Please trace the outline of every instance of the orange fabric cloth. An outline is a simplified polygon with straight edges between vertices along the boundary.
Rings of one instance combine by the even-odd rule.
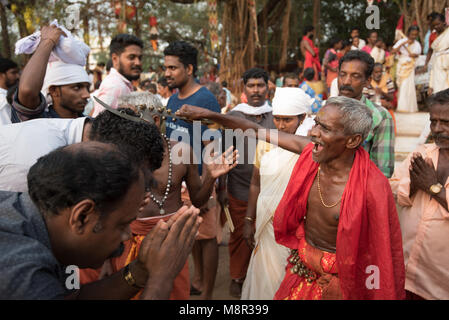
[[[125,248],[123,254],[119,257],[111,259],[111,263],[113,272],[117,272],[132,261],[136,259],[141,245],[141,242],[157,223],[160,219],[166,221],[174,214],[170,214],[160,217],[154,217],[134,220],[131,224],[132,238],[124,243]],[[188,300],[190,297],[190,277],[188,263],[188,259],[183,268],[174,281],[173,288],[170,296],[170,300]],[[90,269],[80,269],[81,283],[83,284],[97,280],[101,269],[96,270]],[[142,291],[141,291],[132,299],[138,299]]]
[[[449,212],[438,202],[426,192],[419,190],[410,198],[410,175],[409,168],[413,152],[398,166],[389,181],[393,192],[397,197],[397,202],[400,207],[399,219],[401,224],[406,272],[405,289],[427,300],[449,300],[449,248],[448,244],[449,226]],[[439,147],[433,143],[419,146],[414,152],[422,154],[423,159],[431,159],[434,167],[438,169]],[[446,199],[449,204],[449,177],[442,186],[446,189]]]
[[[247,202],[232,197],[232,195],[228,193],[229,203],[229,209],[235,229],[230,235],[228,246],[230,257],[230,273],[231,279],[244,279],[246,275],[252,251],[251,251],[243,237],[243,230],[247,207]]]
[[[342,196],[336,244],[336,253],[339,279],[344,299],[405,299],[404,285],[405,277],[404,258],[402,248],[402,239],[398,216],[394,199],[388,181],[382,173],[369,158],[369,154],[360,146],[356,151],[350,174]],[[310,143],[303,151],[294,168],[290,180],[283,197],[276,210],[273,223],[276,242],[293,249],[298,248],[299,239],[305,237],[304,229],[300,227],[306,216],[309,193],[316,176],[319,164],[313,161],[312,154],[314,144]],[[296,287],[299,279],[296,275],[286,274],[285,278],[276,295],[276,299],[283,299],[289,295],[292,288]],[[373,288],[366,285],[371,273],[372,266],[377,267],[378,287]]]
[[[286,300],[340,300],[343,298],[340,286],[340,281],[338,277],[338,271],[336,254],[320,250],[310,245],[306,241],[304,236],[299,240],[298,249],[298,253],[301,260],[307,267],[309,269],[316,273],[317,277],[314,281],[309,283],[305,277],[300,277],[299,281],[296,286],[292,288],[289,296],[283,299]],[[293,265],[289,261],[286,268],[286,274],[292,274],[291,269]],[[305,227],[302,224],[301,228]]]

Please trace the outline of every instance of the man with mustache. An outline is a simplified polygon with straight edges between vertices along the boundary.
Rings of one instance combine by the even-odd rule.
[[[401,225],[406,269],[405,287],[408,299],[432,299],[445,300],[449,299],[449,252],[447,244],[447,236],[449,232],[449,197],[448,193],[449,177],[449,88],[430,96],[427,101],[430,115],[430,128],[434,143],[421,145],[413,152],[403,162],[395,171],[390,181],[393,192],[396,196],[398,205],[403,209],[399,217]]]
[[[90,82],[88,75],[83,66],[73,63],[66,63],[60,60],[48,62],[52,53],[61,40],[59,40],[67,35],[59,28],[53,25],[42,27],[40,43],[23,70],[18,87],[13,97],[12,104],[11,122],[15,123],[31,119],[40,118],[76,118],[81,116],[90,96],[89,92]]]
[[[231,296],[240,297],[243,283],[245,279],[251,255],[251,249],[247,244],[243,236],[243,232],[245,223],[245,218],[248,204],[249,190],[252,176],[255,150],[250,150],[248,136],[237,135],[235,145],[241,157],[240,164],[229,172],[227,176],[227,193],[223,198],[219,198],[220,203],[225,207],[229,202],[229,209],[235,229],[230,236],[229,244],[231,284],[230,289]],[[228,115],[234,116],[248,120],[268,129],[275,128],[272,112],[272,107],[267,103],[268,81],[269,76],[265,70],[258,68],[253,68],[246,71],[243,75],[243,80],[244,86],[243,91],[248,99],[248,103],[242,103],[234,107]],[[226,186],[225,179],[220,179],[220,190],[226,190]],[[243,150],[239,150],[243,145]]]
[[[339,95],[344,96],[358,100],[365,104],[371,111],[373,115],[373,120],[372,129],[362,145],[369,154],[371,159],[385,175],[388,179],[393,174],[394,166],[394,145],[395,141],[394,128],[394,124],[391,114],[383,107],[378,105],[367,99],[363,92],[364,88],[369,86],[371,81],[371,77],[374,67],[374,59],[367,53],[363,51],[353,50],[343,56],[340,61],[338,79]]]
[[[135,90],[132,81],[139,79],[142,71],[142,54],[143,44],[142,40],[133,35],[127,34],[119,34],[111,40],[110,47],[110,56],[113,66],[108,74],[101,83],[98,92],[97,97],[109,105],[113,108],[118,108],[118,99],[120,96],[128,94]],[[92,116],[96,116],[105,109],[98,103],[96,101],[92,112]]]
[[[193,245],[195,235],[201,222],[198,209],[183,207],[173,218],[166,222],[160,221],[142,243],[137,259],[119,271],[99,281],[80,286],[76,269],[81,268],[99,268],[107,258],[120,253],[123,242],[131,237],[130,223],[135,220],[145,194],[145,169],[117,146],[98,142],[85,142],[60,148],[42,157],[31,168],[28,175],[29,193],[0,192],[0,207],[2,214],[0,225],[0,299],[129,299],[143,288],[142,299],[168,299],[174,279],[184,265]]]

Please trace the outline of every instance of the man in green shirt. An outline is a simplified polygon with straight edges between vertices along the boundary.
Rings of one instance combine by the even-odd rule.
[[[363,88],[369,85],[371,81],[371,76],[374,66],[374,59],[366,52],[352,50],[340,59],[338,79],[339,95],[360,100],[371,110],[373,118],[373,125],[371,130],[363,145],[366,151],[370,154],[370,158],[388,179],[392,176],[394,169],[394,145],[395,141],[393,120],[387,109],[372,102],[363,95]]]

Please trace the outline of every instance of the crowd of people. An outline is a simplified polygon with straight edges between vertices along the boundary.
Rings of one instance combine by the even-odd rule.
[[[42,27],[38,35],[21,41],[39,41],[23,70],[10,59],[0,58],[0,270],[0,299],[188,299],[192,294],[209,301],[213,296],[219,260],[218,246],[226,223],[230,230],[228,245],[231,296],[245,300],[270,299],[290,300],[319,299],[449,299],[449,253],[445,244],[448,226],[449,126],[448,30],[443,15],[435,13],[428,16],[429,32],[423,47],[429,49],[424,67],[416,69],[416,59],[422,54],[418,28],[414,25],[389,49],[373,30],[364,41],[355,27],[347,40],[334,39],[321,61],[314,40],[314,27],[306,27],[300,45],[304,59],[301,72],[284,74],[277,80],[262,68],[251,68],[242,73],[242,94],[231,92],[217,74],[217,66],[211,66],[203,77],[198,76],[198,49],[184,41],[173,41],[164,49],[163,69],[142,71],[143,41],[132,34],[116,34],[109,46],[110,60],[87,73],[84,60],[73,57],[77,44],[67,30],[54,25]],[[395,132],[394,112],[417,112],[415,72],[430,72],[428,99],[430,143],[421,145],[395,168]],[[193,277],[189,270],[189,254],[193,262]],[[71,266],[77,270],[73,279]]]

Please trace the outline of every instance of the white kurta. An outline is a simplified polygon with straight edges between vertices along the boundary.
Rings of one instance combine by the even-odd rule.
[[[415,80],[415,63],[416,59],[411,58],[409,54],[421,54],[422,49],[420,43],[415,40],[412,45],[406,44],[399,49],[400,55],[397,67],[397,84],[399,89],[398,94],[398,103],[397,112],[417,112],[418,110],[416,95]],[[408,41],[408,38],[404,38],[395,43],[394,49],[398,48],[404,42]]]

